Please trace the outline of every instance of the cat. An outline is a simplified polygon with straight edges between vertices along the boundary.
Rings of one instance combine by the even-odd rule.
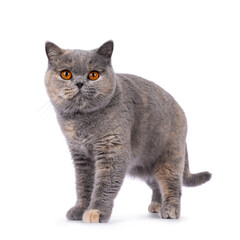
[[[98,223],[109,222],[115,198],[122,184],[126,174],[142,178],[152,190],[152,200],[148,208],[150,213],[158,213],[162,219],[176,219],[180,217],[180,202],[182,185],[189,186],[196,186],[209,181],[212,175],[208,172],[203,172],[196,174],[190,174],[189,167],[186,140],[187,124],[184,112],[172,96],[156,84],[140,77],[128,74],[118,74],[114,72],[111,62],[113,50],[113,41],[108,41],[98,48],[90,51],[78,50],[65,50],[50,42],[46,42],[45,48],[48,59],[48,67],[45,77],[45,83],[47,92],[56,112],[57,119],[68,144],[75,167],[77,200],[75,206],[68,211],[66,216],[70,220],[81,220],[92,223]]]

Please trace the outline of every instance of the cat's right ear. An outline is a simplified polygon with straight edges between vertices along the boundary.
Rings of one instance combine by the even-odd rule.
[[[51,64],[57,60],[59,56],[60,56],[65,52],[55,44],[51,42],[47,41],[45,44],[45,49],[48,59]]]

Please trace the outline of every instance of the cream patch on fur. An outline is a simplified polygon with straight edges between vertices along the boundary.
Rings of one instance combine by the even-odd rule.
[[[100,219],[100,214],[99,210],[93,209],[89,210],[88,210],[84,213],[83,217],[83,221],[87,223],[99,223]]]
[[[70,140],[76,136],[75,128],[74,126],[74,122],[71,120],[67,120],[69,121],[62,121],[62,125],[61,125],[65,136]]]
[[[153,202],[149,205],[148,210],[150,213],[156,213],[160,212],[160,206],[161,208],[160,203],[156,202]]]

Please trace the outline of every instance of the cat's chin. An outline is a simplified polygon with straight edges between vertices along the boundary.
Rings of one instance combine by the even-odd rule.
[[[78,94],[73,98],[73,99],[65,101],[65,102],[55,107],[57,113],[65,117],[73,117],[77,114],[85,113],[89,113],[94,112],[103,108],[112,100],[106,98],[101,100],[100,102],[97,98],[95,99],[88,99],[83,96],[84,95]]]

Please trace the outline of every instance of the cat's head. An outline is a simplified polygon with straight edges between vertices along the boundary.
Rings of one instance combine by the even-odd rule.
[[[94,50],[87,51],[79,50],[65,50],[50,42],[46,42],[45,48],[49,63],[45,78],[45,83],[47,91],[52,103],[57,111],[65,115],[69,115],[81,112],[87,113],[90,112],[95,111],[104,107],[108,104],[113,96],[115,90],[116,84],[115,74],[111,66],[111,58],[113,50],[113,41],[108,41],[99,48]]]

